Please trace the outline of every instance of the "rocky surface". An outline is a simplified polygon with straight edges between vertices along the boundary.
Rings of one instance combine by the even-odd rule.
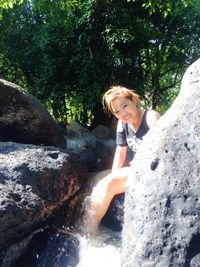
[[[123,234],[122,267],[142,267],[146,266],[151,267],[188,267],[199,266],[200,250],[200,199],[199,195],[200,189],[200,59],[188,68],[183,78],[180,92],[178,96],[171,107],[158,122],[158,124],[148,132],[135,158],[133,173],[129,178],[125,200],[125,220]]]
[[[75,121],[71,121],[66,130],[67,134],[66,136],[67,140],[67,149],[77,155],[82,163],[86,166],[89,172],[101,171],[112,167],[112,164],[116,145],[115,138],[106,138],[110,128],[104,126],[100,126],[96,128],[91,132],[85,127],[84,127]],[[102,129],[106,129],[103,135]]]
[[[20,267],[24,266],[35,267],[74,267],[78,264],[79,256],[79,243],[78,239],[74,236],[66,232],[48,228],[43,230],[42,230],[35,235],[32,239],[23,256],[15,262],[15,267]]]
[[[114,231],[118,231],[119,232],[122,230],[124,221],[124,193],[123,193],[116,195],[111,202],[109,207],[106,213],[103,218],[101,223],[108,228]]]
[[[87,175],[86,169],[71,155],[65,151],[54,147],[50,147],[22,144],[10,142],[0,143],[0,237],[0,265],[8,267],[12,260],[19,252],[16,249],[23,250],[23,245],[14,248],[11,256],[10,254],[10,247],[31,235],[35,230],[40,228],[52,214],[62,206],[66,202],[73,202],[82,185]],[[73,214],[73,210],[68,209],[68,218],[72,220]]]
[[[0,80],[0,141],[12,141],[20,143],[34,144],[39,145],[49,145],[64,148],[66,147],[66,144],[64,136],[64,132],[55,122],[46,109],[44,109],[40,102],[34,97],[30,94],[26,92],[20,87],[14,84],[4,80]]]

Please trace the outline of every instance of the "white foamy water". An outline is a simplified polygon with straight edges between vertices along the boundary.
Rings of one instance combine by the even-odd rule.
[[[114,232],[110,230],[104,228],[100,228],[99,232],[94,238],[79,237],[80,246],[78,247],[80,248],[79,255],[79,259],[80,259],[78,264],[77,267],[112,267],[110,266],[120,267],[121,265],[121,233]]]

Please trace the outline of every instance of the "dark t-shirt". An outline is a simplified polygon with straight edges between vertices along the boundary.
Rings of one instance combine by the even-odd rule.
[[[128,146],[133,152],[133,157],[137,151],[139,146],[141,143],[144,136],[148,131],[149,129],[147,124],[146,119],[147,110],[145,110],[141,123],[136,133],[134,132],[128,124],[126,124],[119,120],[118,123],[117,127],[116,142],[117,146]]]

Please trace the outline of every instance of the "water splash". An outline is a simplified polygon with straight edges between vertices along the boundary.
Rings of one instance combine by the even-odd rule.
[[[94,237],[93,238],[89,238],[85,236],[81,237],[80,235],[79,240],[80,244],[79,249],[79,262],[77,266],[78,267],[108,267],[112,266],[119,267],[121,266],[121,233],[117,232],[114,232],[108,229],[101,227],[100,228],[98,234]]]

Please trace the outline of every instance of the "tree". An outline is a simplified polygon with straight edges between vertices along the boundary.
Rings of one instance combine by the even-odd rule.
[[[199,45],[199,34],[200,24],[199,13],[194,4],[194,0],[163,1],[143,0],[128,1],[114,0],[99,1],[95,0],[75,0],[67,1],[61,0],[7,1],[13,4],[1,7],[2,18],[0,22],[1,31],[0,42],[0,55],[1,77],[20,84],[42,101],[58,122],[66,123],[70,119],[76,119],[84,124],[88,124],[102,116],[94,110],[101,105],[101,98],[104,91],[112,84],[119,84],[133,88],[140,94],[145,105],[164,112],[174,98],[178,91],[180,81],[185,68],[198,57]]]

